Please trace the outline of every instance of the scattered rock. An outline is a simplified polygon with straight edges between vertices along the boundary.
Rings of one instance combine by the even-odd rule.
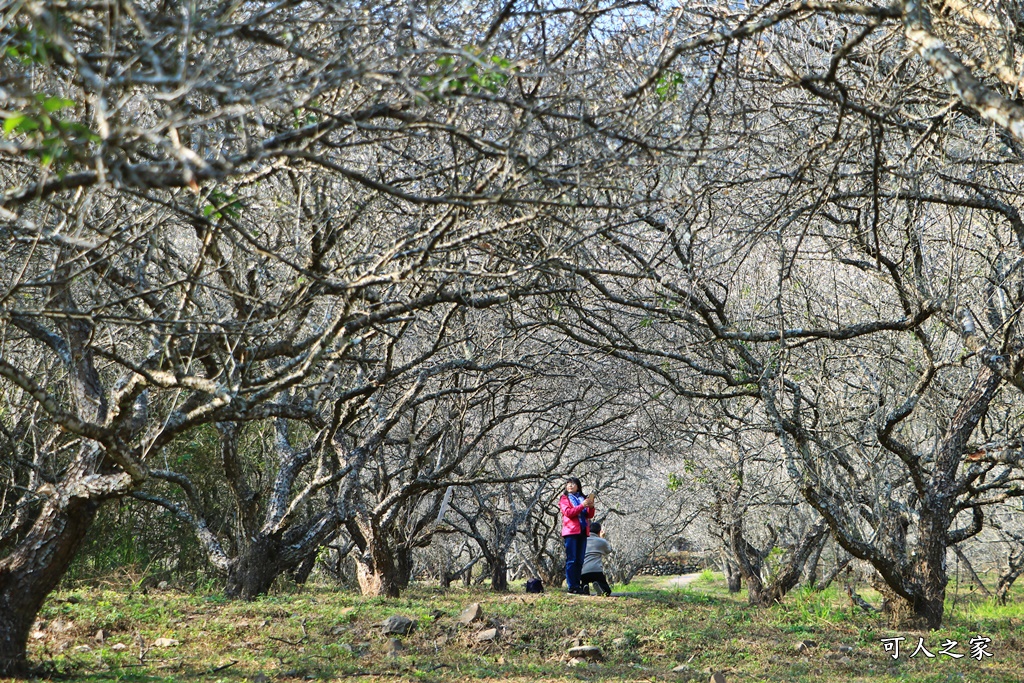
[[[802,640],[794,647],[798,653],[804,653],[811,649],[816,647],[817,643],[812,640]]]
[[[107,633],[102,629],[99,629],[94,636],[94,640],[99,643],[104,643],[107,637]]]
[[[113,645],[112,645],[110,649],[114,651],[122,651],[128,649],[127,645],[123,643],[117,643]]]
[[[495,627],[481,631],[475,635],[478,642],[482,642],[493,641],[497,639],[498,631]]]
[[[160,581],[157,585],[157,590],[159,590],[163,591],[168,589],[170,584],[166,581]]]
[[[160,638],[155,640],[152,644],[154,647],[161,648],[177,647],[180,643],[180,641],[176,639],[168,638]]]
[[[578,646],[569,649],[568,654],[572,657],[586,659],[592,661],[600,661],[603,657],[601,649],[595,646]]]
[[[568,666],[573,667],[585,666],[588,663],[584,660],[576,658],[571,658],[568,662]]]
[[[838,664],[846,666],[851,665],[855,662],[848,656],[843,656],[838,660]]]
[[[586,630],[582,628],[576,635],[576,636],[568,641],[568,647],[578,647],[583,646],[587,639],[588,635]]]
[[[687,674],[695,672],[690,666],[683,664],[674,667],[671,671],[674,673],[683,673]]]
[[[840,653],[836,652],[832,652],[825,655],[825,659],[832,661],[837,661],[844,656]]]
[[[77,652],[83,653],[92,651],[91,647],[87,645],[81,645],[74,648],[74,651]]]
[[[30,637],[34,640],[40,640],[46,638],[46,633],[41,630],[35,630],[30,633]]]
[[[270,679],[265,673],[259,672],[253,679],[253,683],[269,683]]]
[[[845,654],[852,653],[854,649],[852,646],[846,645],[841,645],[838,647],[838,651]]]
[[[626,650],[630,649],[630,640],[624,637],[619,637],[612,640],[612,647],[617,650]]]
[[[416,622],[408,617],[400,615],[392,615],[385,620],[382,625],[382,630],[385,635],[393,634],[406,635],[414,628]]]
[[[464,625],[468,625],[475,621],[482,619],[483,615],[482,609],[479,603],[472,603],[463,610],[457,620],[460,623]]]
[[[329,635],[336,636],[340,635],[344,633],[348,630],[348,627],[338,625],[333,627],[329,632]]]
[[[396,638],[390,638],[385,647],[385,654],[392,657],[397,656],[406,649],[401,642],[401,641]]]
[[[726,678],[724,673],[716,671],[711,675],[709,683],[726,683]]]

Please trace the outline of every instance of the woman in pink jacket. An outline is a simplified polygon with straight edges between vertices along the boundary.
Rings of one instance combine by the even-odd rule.
[[[564,492],[559,501],[559,506],[562,516],[562,535],[566,552],[566,580],[569,593],[581,594],[582,590],[580,581],[586,550],[586,543],[589,532],[589,519],[595,515],[594,495],[585,496],[580,479],[571,476],[566,483]]]

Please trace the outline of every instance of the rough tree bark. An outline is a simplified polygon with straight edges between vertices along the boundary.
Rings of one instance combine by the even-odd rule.
[[[1017,578],[1024,573],[1024,543],[1014,548],[1008,559],[1008,566],[1000,575],[997,583],[996,598],[1000,604],[1005,605],[1007,601],[1009,592]]]
[[[225,595],[230,598],[240,598],[244,600],[251,600],[269,590],[274,581],[285,569],[281,567],[280,546],[280,538],[276,536],[260,536],[247,546],[246,552],[239,556],[229,572],[225,588]]]
[[[397,566],[388,548],[376,543],[369,543],[356,555],[357,577],[361,593],[368,596],[378,596],[395,598],[399,597],[402,586]]]
[[[748,600],[751,605],[766,607],[781,602],[782,598],[797,585],[804,568],[810,558],[818,547],[824,544],[828,536],[828,528],[824,521],[820,521],[809,528],[794,547],[790,549],[785,562],[767,583],[764,578],[764,563],[775,546],[774,542],[770,543],[763,549],[758,549],[744,538],[742,520],[738,520],[727,526],[727,530],[731,549],[741,575],[747,586]]]
[[[907,541],[907,519],[900,518],[898,528],[889,529],[893,533],[880,533],[878,542],[870,543],[861,539],[849,521],[844,502],[824,485],[795,472],[797,480],[803,479],[803,492],[806,498],[825,518],[838,542],[853,556],[867,561],[876,569],[888,590],[889,612],[893,625],[899,625],[906,618],[925,628],[934,629],[941,625],[948,576],[945,559],[948,547],[980,532],[983,517],[980,506],[965,508],[958,499],[974,480],[969,476],[959,476],[968,440],[985,413],[1002,382],[1001,378],[986,366],[982,366],[951,417],[948,428],[933,454],[933,461],[927,471],[920,459],[892,437],[891,430],[897,419],[891,418],[879,431],[880,440],[902,456],[908,466],[919,495],[917,537],[911,547]],[[805,435],[796,420],[782,420],[774,410],[774,390],[766,388],[767,405],[778,421],[780,434],[791,453],[802,453],[808,446]],[[973,518],[966,527],[951,529],[957,515],[963,509],[969,509]]]
[[[29,630],[46,597],[56,586],[72,561],[104,500],[126,494],[146,477],[146,471],[113,430],[104,427],[108,417],[108,399],[96,367],[91,341],[94,330],[90,317],[80,313],[70,290],[71,265],[76,256],[73,250],[62,250],[57,261],[55,284],[50,287],[52,306],[65,312],[58,323],[59,333],[52,332],[33,320],[14,321],[16,325],[47,345],[63,359],[68,378],[71,412],[66,411],[31,378],[0,356],[0,375],[18,386],[35,399],[52,420],[66,431],[86,437],[75,458],[50,489],[49,495],[30,530],[0,562],[0,676],[20,676],[28,673],[26,647]],[[125,396],[123,420],[130,423],[137,393]],[[122,424],[122,435],[129,435],[130,427]]]
[[[814,584],[814,589],[821,591],[825,590],[832,584],[842,571],[848,567],[853,558],[847,555],[842,559],[837,561],[836,565],[818,582]]]
[[[507,592],[509,587],[508,580],[508,571],[507,558],[503,555],[496,555],[487,559],[491,574],[491,590],[495,592]]]
[[[65,573],[94,519],[101,503],[87,498],[74,498],[62,506],[55,500],[48,501],[26,538],[17,548],[0,563],[0,678],[25,676],[30,673],[26,653],[26,647],[30,629],[43,602]]]
[[[729,593],[738,593],[742,588],[742,575],[737,565],[733,562],[727,559],[724,564],[727,583]]]
[[[389,537],[386,531],[376,526],[370,519],[347,519],[345,525],[356,548],[355,557],[358,583],[362,594],[370,596],[399,597],[401,590],[409,586],[412,570],[412,553]]]
[[[308,580],[312,572],[316,565],[317,557],[317,553],[311,553],[290,571],[290,578],[298,585],[304,585]]]

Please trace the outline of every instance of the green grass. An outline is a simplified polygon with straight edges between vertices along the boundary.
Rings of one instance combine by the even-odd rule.
[[[528,596],[519,585],[509,595],[415,587],[400,599],[369,598],[324,587],[274,594],[250,603],[225,601],[218,593],[144,592],[81,589],[54,594],[40,617],[48,623],[29,643],[33,660],[72,680],[175,681],[189,679],[230,682],[266,680],[501,681],[707,681],[710,671],[724,671],[728,681],[828,682],[967,681],[984,683],[1018,681],[1024,668],[1024,608],[1019,592],[1007,607],[960,594],[947,624],[936,633],[894,632],[878,616],[850,607],[843,592],[798,590],[773,609],[758,609],[746,605],[745,594],[729,595],[720,576],[705,574],[685,588],[674,587],[665,579],[643,577],[615,598],[572,596],[557,592]],[[965,654],[968,641],[978,634],[992,638],[993,657],[984,660],[908,657],[920,637],[934,654],[946,638],[959,641]],[[399,639],[405,649],[391,657],[378,624],[394,613],[417,619],[416,631]],[[605,661],[571,668],[566,650],[578,641],[603,648]],[[454,620],[473,601],[482,603],[485,622],[465,628]],[[906,637],[900,659],[895,661],[882,649],[881,638]],[[475,634],[491,626],[500,630],[496,642],[478,642]],[[158,637],[181,641],[176,647],[155,648]],[[804,639],[816,644],[803,653],[795,648]],[[108,635],[102,644],[93,638],[100,628]],[[682,664],[687,672],[671,671]]]

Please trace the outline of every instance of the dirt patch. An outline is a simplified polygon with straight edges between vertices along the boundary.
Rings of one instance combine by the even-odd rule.
[[[702,574],[699,572],[681,575],[671,578],[667,583],[668,586],[673,588],[686,586],[698,579]]]

